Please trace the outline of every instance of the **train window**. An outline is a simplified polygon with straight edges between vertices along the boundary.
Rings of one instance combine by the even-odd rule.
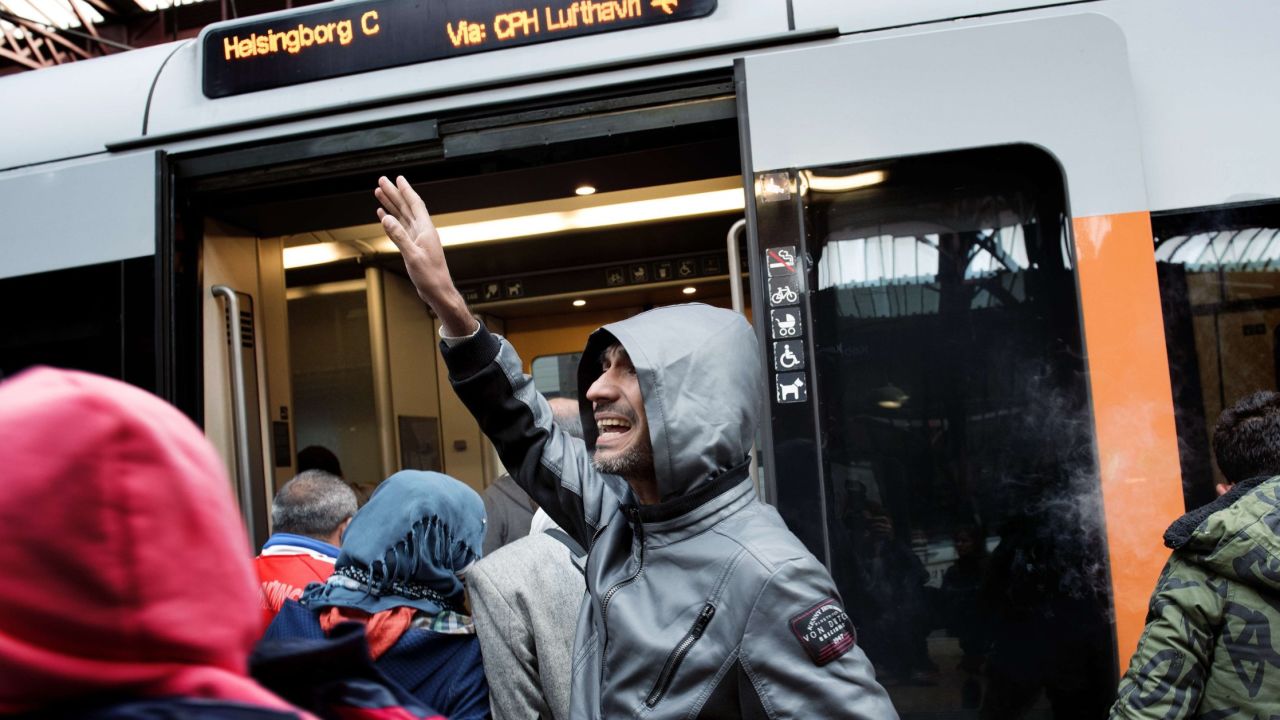
[[[288,305],[293,396],[297,447],[322,446],[337,455],[346,480],[363,496],[382,480],[367,302],[363,286],[348,290],[336,282],[330,287],[346,291],[328,293],[323,286],[290,290]]]
[[[1153,219],[1155,250],[1176,419],[1185,502],[1189,510],[1215,499],[1213,485],[1223,480],[1212,458],[1210,439],[1213,427],[1223,409],[1256,390],[1280,390],[1280,357],[1277,353],[1280,325],[1280,203],[1267,203],[1156,215]]]
[[[831,567],[865,650],[905,720],[912,717],[1103,718],[1115,692],[1115,658],[1099,484],[1093,445],[1075,277],[1067,234],[1065,194],[1060,169],[1050,155],[1027,145],[800,171],[794,178],[802,198],[819,433]]]
[[[0,280],[0,301],[6,309],[0,339],[0,379],[34,365],[48,365],[86,371],[123,380],[153,392],[157,391],[155,303],[155,260],[149,257],[78,267]]]
[[[573,399],[577,399],[577,372],[581,353],[563,353],[565,354],[549,355],[536,357],[531,364],[532,375],[536,386],[546,398],[563,397]]]

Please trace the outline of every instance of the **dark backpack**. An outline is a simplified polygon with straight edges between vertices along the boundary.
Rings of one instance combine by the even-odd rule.
[[[445,720],[440,714],[425,706],[412,695],[383,674],[371,661],[363,626],[356,623],[345,623],[336,627],[328,638],[268,640],[260,642],[250,659],[250,675],[262,685],[291,703],[326,720]]]

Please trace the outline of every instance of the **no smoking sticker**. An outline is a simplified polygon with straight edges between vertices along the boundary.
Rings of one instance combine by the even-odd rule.
[[[768,277],[776,277],[796,274],[798,263],[795,246],[780,246],[766,249],[766,258],[767,273]]]

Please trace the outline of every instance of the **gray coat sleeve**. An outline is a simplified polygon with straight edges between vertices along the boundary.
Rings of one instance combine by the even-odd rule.
[[[508,342],[481,326],[475,337],[451,347],[441,344],[453,387],[497,449],[503,463],[517,483],[567,532],[588,549],[597,529],[608,523],[629,491],[623,479],[596,471],[584,442],[567,434],[552,422],[551,407],[537,391],[530,376],[524,374],[521,360]]]
[[[481,646],[494,720],[524,720],[537,717],[551,717],[540,689],[537,658],[534,653],[534,639],[530,633],[531,623],[509,604],[496,583],[488,575],[484,563],[479,563],[467,574],[467,584],[476,630]]]
[[[779,566],[759,594],[746,627],[740,652],[741,664],[769,718],[847,718],[851,720],[897,720],[897,714],[885,690],[876,682],[872,665],[856,643],[856,636],[825,570],[810,558],[799,558]]]

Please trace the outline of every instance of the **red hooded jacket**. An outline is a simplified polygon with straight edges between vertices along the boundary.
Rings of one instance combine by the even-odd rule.
[[[122,383],[81,373],[36,368],[0,385],[0,647],[0,714],[28,711],[102,696],[144,698],[180,697],[213,699],[289,712],[294,708],[246,677],[246,661],[260,630],[260,594],[250,559],[252,554],[232,500],[230,483],[213,448],[185,416],[156,397]]]

